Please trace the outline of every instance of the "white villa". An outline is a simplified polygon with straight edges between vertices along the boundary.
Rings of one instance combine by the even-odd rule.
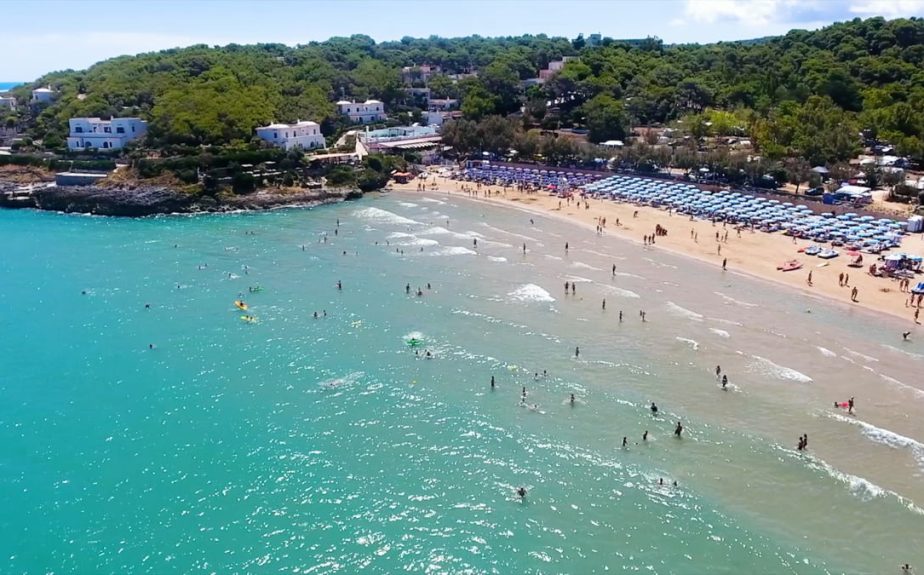
[[[337,106],[341,114],[348,116],[353,123],[367,123],[379,121],[383,121],[386,119],[384,103],[378,100],[368,100],[363,103],[344,101],[337,102]]]
[[[16,108],[16,99],[11,96],[6,96],[0,95],[0,109],[4,109],[15,110]]]
[[[147,122],[137,118],[113,118],[109,120],[103,120],[99,118],[73,118],[69,119],[70,132],[67,141],[69,150],[94,149],[121,149],[129,142],[145,135],[147,130]]]
[[[57,94],[54,90],[49,87],[39,88],[32,91],[32,103],[47,103],[51,102],[56,98]]]
[[[321,134],[319,124],[309,121],[298,121],[294,124],[288,124],[274,123],[264,127],[256,127],[256,134],[263,140],[277,147],[284,147],[287,151],[297,146],[307,150],[326,147],[325,137]]]

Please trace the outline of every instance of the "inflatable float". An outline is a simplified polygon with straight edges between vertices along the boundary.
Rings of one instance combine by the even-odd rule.
[[[248,315],[244,315],[240,317],[241,320],[248,323],[256,323],[257,319],[253,316]]]
[[[797,260],[791,260],[786,262],[785,262],[777,267],[777,269],[784,272],[797,270],[802,268],[802,263]]]

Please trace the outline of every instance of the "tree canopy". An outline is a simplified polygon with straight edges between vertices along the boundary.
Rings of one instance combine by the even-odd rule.
[[[199,46],[110,59],[82,71],[53,72],[14,92],[25,101],[31,88],[52,84],[60,96],[31,121],[31,136],[63,138],[69,117],[139,115],[151,121],[151,143],[211,144],[252,137],[253,128],[260,123],[310,119],[331,127],[337,116],[332,102],[344,98],[378,98],[391,110],[413,109],[413,103],[402,83],[402,67],[418,68],[427,65],[439,69],[429,84],[434,96],[460,98],[462,112],[472,120],[518,112],[525,105],[527,115],[545,126],[586,128],[592,141],[618,139],[634,127],[688,119],[699,131],[747,132],[762,151],[774,156],[800,154],[813,163],[842,161],[859,148],[861,129],[895,144],[899,153],[924,160],[924,19],[870,19],[835,24],[816,31],[791,30],[787,35],[750,42],[666,46],[657,39],[631,43],[605,38],[599,43],[540,35],[494,38],[410,38],[378,43],[366,36],[337,37],[292,47],[278,44]],[[540,87],[525,88],[521,83],[563,56],[575,56]]]

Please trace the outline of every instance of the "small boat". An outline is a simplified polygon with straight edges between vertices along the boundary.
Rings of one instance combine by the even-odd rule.
[[[786,272],[800,269],[804,266],[800,261],[796,260],[790,260],[786,262],[777,267],[778,270]]]
[[[805,255],[815,256],[819,254],[822,250],[822,248],[816,245],[812,245],[805,248],[804,251]]]
[[[244,301],[240,300],[236,300],[235,299],[234,304],[238,309],[245,311],[247,311],[249,307]]]
[[[836,257],[839,255],[838,252],[832,249],[824,249],[819,252],[817,257],[824,259],[831,259]]]
[[[863,258],[861,254],[856,254],[855,254],[849,263],[847,264],[849,267],[860,268],[863,266]]]

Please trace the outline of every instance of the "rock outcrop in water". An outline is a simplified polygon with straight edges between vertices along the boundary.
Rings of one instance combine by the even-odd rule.
[[[0,207],[35,208],[44,210],[112,216],[139,217],[159,214],[217,212],[244,210],[262,210],[285,206],[306,206],[337,202],[362,196],[360,191],[342,189],[285,191],[265,190],[246,195],[212,196],[191,194],[164,186],[135,185],[130,187],[66,186],[54,186],[33,189],[31,196],[20,196],[16,198],[10,195],[18,186],[0,183]]]

